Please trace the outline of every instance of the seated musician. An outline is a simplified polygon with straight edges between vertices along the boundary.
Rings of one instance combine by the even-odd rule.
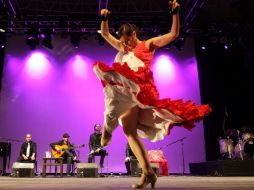
[[[18,157],[17,162],[31,163],[35,163],[36,159],[37,150],[36,143],[32,141],[32,139],[31,134],[26,134],[26,142],[24,142],[21,146],[19,158]]]
[[[126,148],[126,153],[125,164],[127,172],[127,175],[130,175],[131,174],[131,170],[130,166],[131,160],[136,159],[137,159],[132,150],[129,144],[130,143],[127,143]]]
[[[88,162],[91,163],[93,162],[95,156],[99,155],[100,157],[100,167],[103,168],[104,166],[104,159],[107,153],[105,149],[101,146],[101,137],[102,135],[101,130],[101,126],[98,124],[97,123],[94,127],[94,134],[93,132],[90,136],[89,143],[90,154],[89,152]]]
[[[70,137],[68,133],[64,133],[63,136],[63,140],[61,140],[57,142],[51,143],[50,146],[53,150],[54,153],[55,151],[55,156],[53,152],[53,156],[57,158],[58,157],[62,157],[64,162],[67,162],[67,176],[70,176],[71,166],[74,161],[79,162],[77,159],[76,153],[74,149],[72,144],[70,143],[69,138]]]

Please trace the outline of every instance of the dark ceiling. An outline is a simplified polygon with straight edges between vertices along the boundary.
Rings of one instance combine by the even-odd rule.
[[[31,23],[36,23],[39,28],[47,28],[54,29],[55,32],[96,32],[99,26],[99,9],[107,6],[112,12],[110,24],[112,31],[119,27],[120,23],[125,22],[130,22],[135,24],[140,27],[143,32],[151,33],[152,32],[162,33],[169,30],[171,19],[169,13],[167,0],[1,0],[0,3],[1,12],[0,21],[1,26],[5,27],[7,32],[14,33],[24,33],[30,27]],[[181,19],[181,27],[182,33],[192,35],[216,32],[221,29],[234,31],[242,23],[247,23],[251,29],[253,25],[254,1],[250,0],[241,1],[239,0],[179,0],[181,7],[180,17]]]

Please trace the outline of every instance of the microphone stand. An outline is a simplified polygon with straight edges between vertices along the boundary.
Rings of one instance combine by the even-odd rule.
[[[164,146],[159,148],[158,150],[160,150],[172,145],[178,143],[176,142],[181,142],[181,146],[182,160],[182,175],[186,174],[185,173],[185,165],[184,150],[184,139],[186,139],[186,137],[182,137],[184,138],[181,138],[175,141]]]
[[[0,141],[1,140],[7,141],[7,151],[9,151],[5,154],[7,154],[6,159],[5,161],[5,157],[3,161],[4,163],[3,165],[4,169],[3,173],[5,176],[5,169],[7,162],[7,157],[9,158],[8,161],[8,170],[10,167],[11,151],[11,142],[22,142],[22,141],[15,139],[6,138],[0,137]]]

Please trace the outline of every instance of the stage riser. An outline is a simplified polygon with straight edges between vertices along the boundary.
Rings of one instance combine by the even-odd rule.
[[[98,165],[95,163],[78,163],[77,166],[77,177],[92,178],[97,178],[98,176]]]
[[[150,163],[151,166],[153,170],[157,176],[158,178],[159,176],[159,164],[157,163]],[[138,165],[138,176],[141,176],[143,172],[142,173],[142,169],[139,163]]]
[[[190,174],[193,175],[197,175],[216,176],[254,176],[254,160],[233,161],[228,160],[229,161],[213,161],[198,163],[191,163],[189,164],[190,168]]]
[[[32,163],[22,163],[14,162],[12,167],[12,171],[13,177],[34,177],[35,170],[34,169],[34,164]]]

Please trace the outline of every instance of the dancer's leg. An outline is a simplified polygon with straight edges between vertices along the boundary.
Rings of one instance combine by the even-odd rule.
[[[139,108],[136,106],[129,110],[120,117],[123,127],[124,132],[127,138],[131,148],[133,152],[137,158],[145,175],[153,174],[153,171],[149,163],[146,149],[143,143],[137,133],[137,122],[139,114]]]
[[[131,185],[133,186],[131,187],[137,189],[144,188],[145,188],[150,182],[153,189],[156,182],[157,178],[149,163],[146,149],[140,138],[137,133],[137,123],[139,115],[139,108],[136,106],[134,107],[130,109],[120,117],[123,127],[124,132],[128,140],[130,146],[133,152],[138,160],[143,172],[143,174],[139,183]]]

